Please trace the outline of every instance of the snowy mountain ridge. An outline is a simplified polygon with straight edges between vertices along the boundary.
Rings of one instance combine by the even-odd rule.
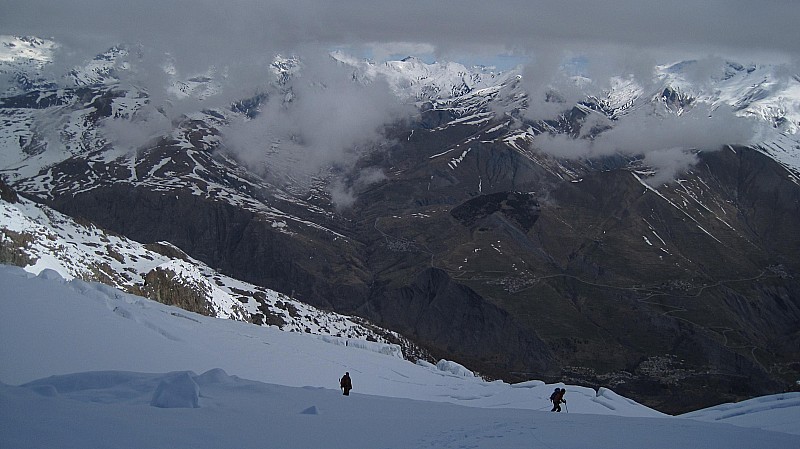
[[[39,84],[23,83],[20,79],[35,79],[51,58],[55,43],[40,39],[2,36],[4,50],[0,56],[0,72],[19,79],[3,94],[3,131],[0,141],[6,148],[19,148],[19,152],[5,151],[0,168],[14,179],[29,179],[41,170],[73,156],[90,154],[111,145],[117,119],[132,120],[153,139],[168,138],[187,148],[191,145],[212,150],[218,146],[220,133],[236,115],[225,109],[198,111],[185,116],[183,131],[157,123],[165,119],[142,109],[150,101],[147,93],[133,85],[121,84],[116,74],[129,71],[136,62],[135,51],[116,46],[83,66],[74,68],[66,77],[73,87],[62,91],[59,81],[42,79]],[[598,113],[611,119],[602,126],[614,126],[614,121],[634,111],[642,111],[660,103],[667,113],[679,115],[703,103],[710,111],[727,104],[738,116],[753,117],[766,125],[762,136],[753,136],[754,142],[764,153],[776,159],[795,174],[799,173],[800,82],[797,76],[785,76],[782,68],[764,65],[744,66],[736,63],[720,61],[721,67],[710,70],[694,60],[655,67],[655,79],[645,87],[636,79],[611,78],[609,87],[592,93],[593,80],[578,77],[574,82],[586,89],[586,102],[575,105],[587,114]],[[379,76],[387,80],[398,97],[451,115],[446,124],[502,122],[529,106],[522,71],[518,69],[497,72],[481,67],[469,68],[454,62],[426,63],[413,57],[378,64],[335,51],[330,56],[354,70],[354,77],[369,82]],[[199,101],[218,92],[221,72],[213,70],[183,78],[167,65],[164,69],[169,82],[167,91],[177,99],[190,97]],[[302,61],[278,56],[273,63],[270,83],[283,84],[302,71]],[[537,131],[510,125],[497,139],[515,140],[520,130],[526,132],[528,141],[533,142]],[[37,98],[27,98],[28,105],[15,106],[36,88]],[[112,152],[102,163],[126,155]],[[50,191],[46,176],[38,192]],[[539,131],[560,132],[538,124]],[[93,94],[82,89],[95,86]],[[604,80],[598,80],[597,86],[605,85]],[[108,110],[99,115],[98,107]],[[149,105],[148,110],[164,105]]]
[[[732,61],[719,61],[719,67],[710,68],[694,60],[656,66],[655,74],[662,87],[680,91],[692,101],[706,102],[713,106],[728,104],[744,115],[752,115],[770,123],[781,131],[795,134],[800,126],[800,73],[787,77],[784,68],[760,64],[743,65]],[[439,62],[427,63],[411,55],[403,60],[378,63],[354,57],[340,51],[331,52],[331,57],[354,68],[360,78],[371,79],[379,75],[386,76],[398,96],[420,101],[437,100],[460,97],[483,89],[502,85],[521,76],[520,67],[501,72],[481,66],[467,67],[456,62]],[[0,72],[10,76],[35,74],[51,61],[58,44],[53,41],[34,37],[0,36]],[[137,52],[124,46],[113,47],[81,67],[76,67],[66,75],[77,86],[115,83],[119,81],[113,72],[129,70]],[[174,78],[178,73],[168,65],[163,68],[170,79],[172,93],[202,98],[214,84],[214,77],[223,75],[214,71],[192,75],[185,79]],[[611,78],[611,88],[604,92],[596,92],[591,95],[609,102],[612,109],[618,110],[642,96],[641,81]],[[298,72],[299,59],[282,57],[278,55],[272,65],[273,75],[284,80]],[[20,86],[10,85],[3,97],[19,92]],[[41,81],[51,84],[59,81],[54,79]]]
[[[800,82],[797,75],[787,77],[785,73],[778,73],[783,68],[766,65],[744,65],[728,61],[714,70],[709,78],[698,82],[698,75],[691,72],[698,69],[693,66],[700,65],[696,60],[659,67],[659,78],[675,89],[679,90],[696,100],[708,103],[713,107],[722,104],[730,105],[736,111],[745,116],[753,116],[767,122],[780,131],[795,135],[800,127]]]
[[[412,56],[396,61],[388,61],[381,63],[356,58],[341,52],[335,52],[330,56],[355,69],[366,82],[379,76],[385,77],[396,94],[402,98],[421,102],[443,100],[460,97],[482,89],[491,88],[501,85],[518,76],[515,70],[503,72],[479,66],[467,67],[460,63],[447,61],[428,63]]]
[[[117,289],[156,298],[165,303],[178,305],[188,310],[216,317],[278,327],[284,331],[318,334],[335,338],[369,340],[386,344],[400,342],[409,355],[417,356],[422,353],[412,344],[397,334],[377,327],[362,319],[323,311],[271,290],[224,276],[201,262],[192,258],[167,242],[146,246],[115,234],[106,232],[90,224],[79,224],[73,219],[47,207],[21,197],[17,202],[0,201],[0,249],[6,262],[12,261],[34,275],[46,270],[54,270],[67,280],[76,279],[101,282]],[[397,355],[403,357],[399,346],[395,345]],[[181,294],[190,296],[190,301],[180,298]]]

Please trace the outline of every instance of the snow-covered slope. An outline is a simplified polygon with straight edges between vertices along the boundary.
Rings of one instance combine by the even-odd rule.
[[[0,248],[15,255],[16,260],[26,271],[37,274],[46,269],[53,270],[66,279],[78,279],[98,281],[125,291],[167,297],[154,283],[162,281],[170,291],[184,289],[197,298],[204,313],[216,317],[276,326],[286,331],[311,333],[344,338],[366,338],[387,343],[387,338],[408,345],[399,335],[373,326],[361,319],[322,311],[277,292],[233,279],[217,272],[201,262],[191,258],[167,242],[146,246],[121,236],[106,232],[90,224],[82,224],[67,216],[23,198],[16,202],[0,201]]]
[[[744,66],[738,63],[726,61],[711,69],[699,67],[703,63],[696,61],[687,61],[659,67],[659,78],[667,85],[693,100],[714,105],[726,104],[731,106],[742,115],[753,116],[768,123],[782,131],[794,134],[800,129],[800,80],[799,75],[789,76],[785,73],[779,73],[781,67],[768,65],[754,65]],[[707,78],[703,78],[699,73],[703,73]]]
[[[503,72],[480,66],[468,67],[455,62],[441,62],[427,63],[415,57],[411,56],[398,61],[389,61],[379,64],[355,58],[343,53],[338,52],[333,54],[334,58],[353,67],[367,80],[380,76],[385,77],[397,95],[417,101],[436,101],[460,97],[483,89],[496,87],[517,76],[515,71]]]
[[[462,369],[454,370],[452,362],[436,366],[422,361],[418,366],[396,355],[387,344],[362,342],[283,331],[273,327],[261,327],[239,322],[206,317],[123,292],[104,285],[77,280],[67,281],[50,269],[36,276],[16,267],[0,266],[3,288],[1,295],[3,341],[13,343],[4,345],[1,353],[0,382],[19,384],[47,376],[83,371],[117,370],[151,372],[190,370],[199,373],[220,367],[230,374],[249,379],[290,386],[337,387],[336,380],[346,371],[351,371],[356,391],[365,394],[447,402],[483,407],[544,408],[553,387],[537,381],[511,385],[499,381],[486,382]],[[658,412],[603,389],[598,394],[590,388],[570,387],[567,398],[571,413],[616,414],[628,416],[664,416]]]
[[[594,390],[566,385],[567,413],[550,413],[547,399],[554,386],[535,381],[512,385],[467,377],[380,353],[381,344],[369,347],[335,344],[329,339],[196,315],[97,284],[65,280],[49,269],[36,276],[15,267],[1,266],[0,271],[0,340],[0,402],[0,443],[4,447],[222,447],[345,448],[360,447],[448,447],[509,448],[540,446],[551,448],[670,448],[696,445],[707,448],[791,448],[800,442],[795,424],[800,416],[799,393],[763,400],[761,408],[770,408],[776,421],[767,432],[761,419],[746,419],[751,407],[743,407],[740,419],[734,425],[665,416],[606,390]],[[336,391],[339,377],[348,370],[356,388],[349,398]]]
[[[800,429],[796,426],[798,418],[789,411],[800,407],[800,393],[786,393],[751,399],[737,403],[727,403],[682,415],[682,417],[703,421],[725,423],[750,427],[754,426],[767,430],[773,430],[791,433],[800,435]]]
[[[58,46],[55,41],[30,36],[26,37],[18,36],[0,35],[0,74],[15,82],[6,87],[11,89],[3,95],[14,94],[42,85],[42,70],[53,58],[54,51]]]
[[[702,103],[711,110],[727,104],[738,116],[753,118],[764,125],[760,131],[760,135],[753,137],[754,147],[779,162],[796,177],[800,175],[800,95],[800,74],[787,74],[782,66],[752,65],[746,66],[733,62],[726,62],[713,69],[707,78],[698,79],[697,71],[701,70],[697,61],[689,61],[681,63],[659,67],[659,77],[665,89],[670,90],[690,103]]]

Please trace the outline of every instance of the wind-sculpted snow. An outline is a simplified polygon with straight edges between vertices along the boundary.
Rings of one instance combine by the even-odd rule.
[[[800,442],[795,427],[800,414],[797,394],[764,397],[738,406],[713,408],[680,418],[663,415],[604,389],[599,390],[533,381],[512,385],[466,377],[360,348],[328,343],[312,336],[285,332],[191,314],[102,286],[75,281],[67,282],[48,270],[36,278],[18,268],[0,266],[0,337],[5,344],[0,347],[1,446],[14,448],[111,446],[121,448],[162,447],[215,448],[219,447],[346,448],[358,447],[515,448],[524,447],[624,449],[692,447],[717,448],[793,448]],[[554,387],[566,387],[564,413],[550,413],[547,398]],[[338,378],[347,370],[352,375],[354,390],[348,398],[338,391]],[[720,415],[731,424],[704,422]],[[121,306],[129,310],[125,315],[116,312]]]
[[[336,345],[358,348],[398,358],[404,359],[400,345],[390,344],[376,342],[360,339],[354,339],[322,335],[318,337],[324,342]]]
[[[476,375],[465,367],[457,363],[451,361],[445,360],[441,360],[436,364],[436,368],[442,371],[451,373],[457,376],[466,377],[473,377]]]
[[[681,415],[681,417],[710,422],[719,422],[737,425],[755,425],[766,430],[773,430],[800,435],[800,428],[793,426],[792,417],[785,413],[787,409],[792,409],[800,407],[800,392],[793,392],[756,398],[736,403],[728,403]]]

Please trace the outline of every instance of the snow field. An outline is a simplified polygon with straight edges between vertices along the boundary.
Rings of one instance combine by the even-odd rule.
[[[792,448],[799,447],[800,394],[780,395],[701,411],[692,419],[665,416],[608,390],[566,386],[569,413],[550,413],[547,398],[555,386],[533,381],[512,385],[471,377],[467,369],[451,362],[422,366],[380,351],[379,345],[341,345],[341,341],[201,316],[124,293],[107,286],[75,280],[67,281],[50,269],[36,276],[16,267],[0,266],[0,382],[0,446],[18,448],[61,447],[173,448],[178,447],[205,448],[233,447],[328,448],[509,448],[532,447],[555,448]],[[353,378],[354,390],[350,397],[342,397],[337,380],[347,370]]]

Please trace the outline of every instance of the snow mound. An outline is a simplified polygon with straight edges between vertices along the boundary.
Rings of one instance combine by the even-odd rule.
[[[199,408],[199,402],[200,388],[189,372],[182,372],[171,378],[165,379],[160,382],[153,395],[150,405],[155,407],[164,408]]]
[[[512,388],[535,388],[542,387],[546,385],[545,382],[538,380],[533,380],[529,381],[521,382],[514,384],[511,385]]]
[[[37,275],[45,280],[49,280],[65,282],[65,279],[56,271],[52,269],[44,269]]]
[[[195,381],[200,385],[216,384],[221,385],[230,385],[235,383],[238,379],[238,377],[228,375],[222,368],[216,368],[208,371],[195,378]]]
[[[474,373],[470,370],[459,364],[455,362],[442,359],[436,364],[436,368],[441,371],[447,372],[455,375],[461,377],[476,377]]]
[[[316,406],[312,406],[305,409],[301,412],[301,414],[310,415],[317,415],[320,413],[319,412]]]
[[[798,427],[798,410],[800,410],[800,393],[794,392],[760,397],[736,403],[727,403],[681,415],[684,418],[689,418],[702,421],[719,422],[737,425],[800,435],[800,427]]]
[[[100,371],[53,376],[20,385],[25,389],[44,397],[59,397],[84,402],[111,404],[115,403],[144,404],[160,408],[200,408],[201,387],[234,386],[243,382],[237,377],[228,375],[224,370],[217,368],[198,375],[190,371],[181,371],[163,374],[145,374],[122,371]]]

